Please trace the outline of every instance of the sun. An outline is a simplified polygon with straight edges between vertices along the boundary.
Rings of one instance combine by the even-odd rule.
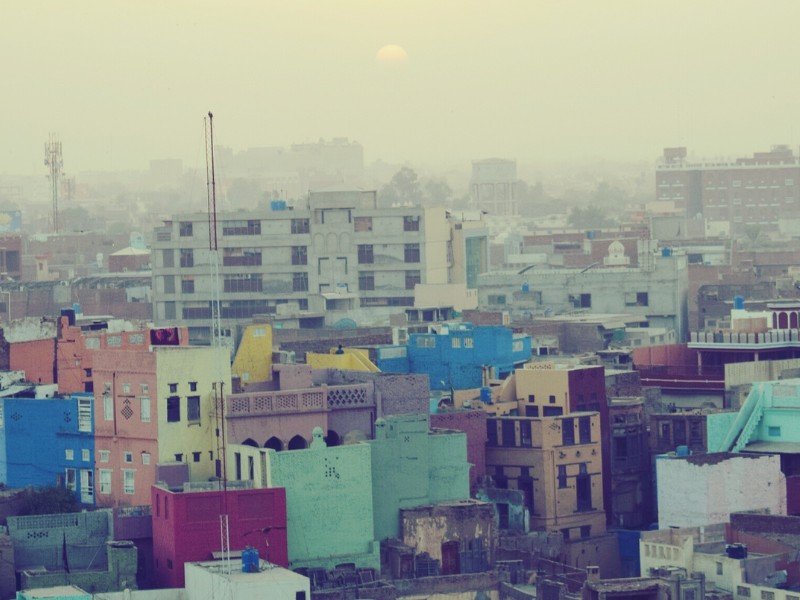
[[[375,57],[376,62],[387,65],[402,65],[406,63],[408,59],[408,54],[401,46],[393,44],[388,44],[379,49]]]

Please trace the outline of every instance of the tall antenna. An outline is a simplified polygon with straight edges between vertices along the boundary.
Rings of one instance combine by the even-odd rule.
[[[227,573],[231,573],[231,557],[230,542],[229,519],[227,501],[227,478],[225,425],[224,382],[220,381],[212,384],[214,399],[216,426],[217,456],[218,464],[217,475],[220,480],[221,496],[221,502],[219,518],[220,526],[220,546],[223,568]]]
[[[209,111],[205,126],[206,146],[207,199],[208,205],[209,247],[209,260],[211,272],[212,288],[211,315],[211,346],[222,346],[222,333],[220,303],[220,290],[218,238],[216,203],[216,191],[214,145],[213,114]]]
[[[61,170],[63,166],[62,147],[61,143],[57,138],[55,134],[51,133],[44,147],[44,163],[49,169],[49,178],[51,182],[52,194],[52,227],[53,233],[58,233],[59,229],[58,212],[59,180],[62,174]]]

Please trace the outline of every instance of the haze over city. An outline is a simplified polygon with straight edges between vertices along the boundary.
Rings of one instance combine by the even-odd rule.
[[[202,163],[202,117],[210,108],[219,116],[218,143],[235,148],[284,145],[344,135],[365,147],[365,159],[448,167],[465,164],[476,156],[515,156],[521,163],[595,160],[652,161],[664,145],[686,145],[701,156],[737,155],[775,143],[798,143],[792,116],[800,102],[800,79],[794,57],[800,54],[800,39],[794,30],[800,11],[796,1],[754,2],[731,1],[611,2],[348,0],[329,2],[92,1],[63,3],[12,0],[3,3],[0,50],[5,58],[0,138],[7,141],[0,155],[0,173],[39,173],[42,140],[54,130],[69,149],[67,167],[70,171],[139,169],[153,158],[180,158],[193,167]],[[402,65],[376,61],[377,51],[389,43],[404,48],[409,58]]]

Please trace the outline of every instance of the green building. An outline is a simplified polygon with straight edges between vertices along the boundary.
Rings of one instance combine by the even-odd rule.
[[[371,451],[369,445],[361,444],[327,447],[323,439],[323,431],[318,427],[313,430],[313,440],[309,449],[278,452],[268,451],[268,487],[285,487],[287,507],[288,555],[291,568],[316,567],[331,569],[342,563],[355,563],[357,567],[380,569],[380,549],[373,532],[373,513]]]
[[[407,414],[377,419],[375,439],[363,444],[371,449],[371,458],[374,524],[374,535],[377,540],[399,537],[399,509],[469,498],[469,468],[466,435],[462,432],[447,430],[430,430],[428,414]]]

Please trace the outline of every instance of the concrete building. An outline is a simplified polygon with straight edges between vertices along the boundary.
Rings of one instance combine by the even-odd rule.
[[[695,162],[688,160],[686,148],[666,148],[656,168],[656,200],[670,200],[689,218],[702,217],[710,229],[721,229],[740,234],[746,224],[757,224],[768,229],[777,229],[779,220],[800,218],[800,161],[789,147],[779,145],[766,152],[757,152],[751,157],[739,158],[734,161],[703,160]]]
[[[648,416],[649,432],[649,452],[654,455],[658,455],[675,452],[678,447],[684,446],[693,454],[701,454],[706,452],[708,447],[707,430],[707,420],[711,414],[710,410],[697,410],[670,412],[653,412]]]
[[[693,600],[706,597],[706,586],[702,578],[684,571],[666,569],[658,571],[651,577],[608,579],[591,578],[586,580],[581,596],[582,600],[620,600],[634,597],[638,600]]]
[[[70,397],[42,398],[21,398],[10,397],[0,398],[0,480],[9,488],[58,485],[75,492],[80,503],[87,505],[95,505],[94,457],[93,396],[85,394],[76,394]]]
[[[177,465],[189,481],[204,481],[218,474],[218,464],[215,415],[214,390],[221,397],[231,385],[230,365],[228,350],[220,347],[146,346],[140,350],[118,349],[96,353],[93,358],[93,380],[95,399],[95,442],[98,468],[97,503],[101,506],[143,505],[150,502],[150,487],[158,481],[156,470],[161,465]],[[176,330],[163,330],[170,334],[178,335]]]
[[[209,590],[213,590],[219,593],[220,597],[232,600],[249,600],[253,598],[268,598],[276,600],[307,600],[311,598],[310,582],[308,578],[288,570],[276,567],[260,560],[257,572],[243,572],[242,561],[232,561],[229,569],[223,565],[221,561],[188,563],[185,568],[186,600],[201,600],[208,598]]]
[[[779,456],[767,454],[762,455],[750,454],[715,453],[702,455],[684,456],[663,455],[656,462],[656,480],[658,503],[658,520],[660,528],[677,527],[692,527],[727,522],[732,512],[755,510],[766,510],[771,514],[786,515],[786,479],[780,469],[781,463]]]
[[[413,303],[416,283],[449,283],[451,263],[447,261],[452,231],[443,208],[404,207],[400,208],[377,208],[375,192],[355,190],[311,192],[306,202],[291,209],[279,204],[271,212],[243,212],[219,215],[221,316],[226,327],[247,321],[257,314],[274,314],[279,304],[295,302],[300,309],[326,313],[326,321],[357,317],[364,308],[375,314],[386,314]],[[213,294],[209,264],[207,215],[200,213],[179,215],[156,230],[153,262],[154,318],[157,324],[187,324],[192,341],[207,341]]]
[[[519,214],[519,200],[517,196],[517,190],[518,182],[516,161],[496,158],[490,159],[472,161],[472,176],[470,182],[470,194],[471,202],[478,208],[487,212],[492,215],[503,216],[514,216]]]
[[[449,430],[430,430],[428,414],[409,414],[388,417],[377,420],[375,439],[370,441],[373,490],[373,510],[375,521],[375,539],[395,538],[400,534],[398,516],[401,509],[458,500],[469,499],[469,466],[467,462],[467,446],[465,433]]]
[[[486,451],[487,433],[486,420],[489,413],[479,409],[444,409],[430,415],[431,428],[453,430],[464,432],[467,438],[467,458],[469,465],[470,488],[473,494],[483,482],[486,476]]]
[[[242,489],[194,491],[173,491],[157,485],[152,487],[153,552],[156,583],[161,587],[180,587],[189,582],[184,576],[186,563],[221,557],[220,516],[227,513],[231,552],[239,553],[249,547],[257,548],[261,557],[273,564],[288,566],[287,547],[286,495],[283,488],[263,489]]]
[[[637,266],[630,266],[622,244],[609,246],[609,254],[601,265],[596,263],[582,269],[556,268],[529,268],[488,273],[478,277],[479,302],[481,306],[506,310],[525,315],[548,315],[580,311],[596,314],[618,314],[622,310],[631,315],[645,317],[650,326],[674,330],[678,340],[685,340],[688,335],[687,295],[688,287],[687,258],[667,252],[655,254],[653,243],[647,239],[639,242]]]
[[[611,428],[610,460],[611,472],[611,494],[612,502],[610,522],[621,528],[636,528],[645,526],[651,522],[651,485],[652,473],[650,456],[647,450],[648,433],[643,398],[612,398],[609,405]]]

